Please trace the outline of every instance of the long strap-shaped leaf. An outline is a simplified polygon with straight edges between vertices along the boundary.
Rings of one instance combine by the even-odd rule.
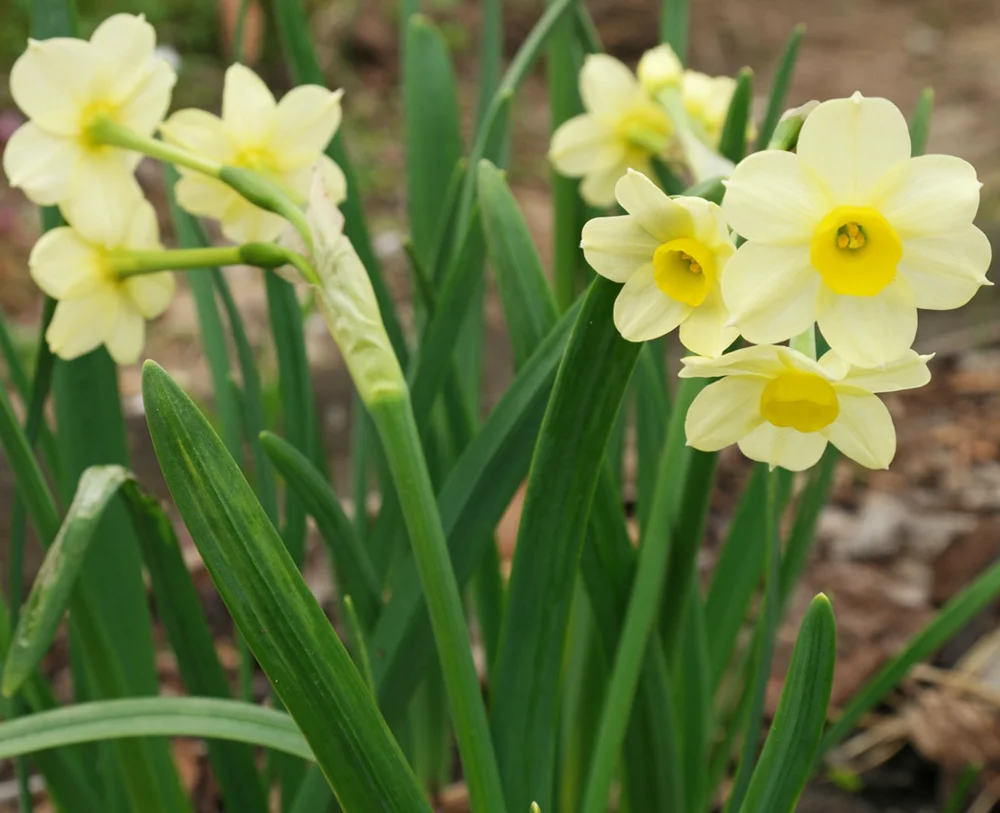
[[[151,437],[168,486],[219,592],[277,693],[305,735],[344,809],[351,812],[430,810],[362,679],[243,477],[203,415],[161,368],[147,361],[143,377],[143,391]]]
[[[499,651],[494,696],[493,729],[509,810],[525,809],[535,800],[544,810],[550,806],[554,762],[559,672],[577,566],[593,498],[608,439],[641,345],[624,341],[614,326],[612,311],[620,286],[597,278],[587,294],[562,361],[535,450],[510,581],[509,607]]]

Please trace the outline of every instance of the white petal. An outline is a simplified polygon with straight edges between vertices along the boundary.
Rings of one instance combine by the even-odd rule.
[[[11,186],[21,188],[32,201],[40,205],[54,205],[65,197],[67,186],[77,160],[82,152],[75,139],[49,134],[31,121],[16,130],[3,152],[3,167]]]
[[[303,205],[308,201],[309,192],[315,176],[319,174],[325,186],[328,197],[339,206],[347,197],[347,181],[341,168],[328,156],[324,154],[317,161],[298,170],[284,175],[282,181],[296,203]]]
[[[234,196],[220,219],[223,235],[228,239],[236,243],[255,242],[271,242],[281,234],[287,222],[280,216],[256,207],[238,195]]]
[[[182,172],[182,176],[175,185],[175,194],[179,205],[189,213],[199,216],[221,220],[226,212],[238,201],[243,199],[227,185],[216,179],[192,172]]]
[[[884,175],[873,194],[871,205],[879,210],[902,238],[918,237],[963,229],[971,224],[979,206],[981,184],[972,165],[957,157],[945,155],[925,155],[898,164]]]
[[[818,324],[830,347],[851,364],[863,367],[876,367],[893,362],[909,349],[915,337],[917,325],[917,311],[913,292],[904,277],[898,276],[875,297],[839,296],[822,285],[817,302]]]
[[[548,156],[550,161],[558,173],[570,177],[581,177],[594,170],[603,169],[620,164],[624,158],[624,152],[622,147],[611,128],[599,122],[592,116],[584,114],[571,118],[558,127],[553,134]]]
[[[623,283],[637,270],[651,261],[660,241],[653,237],[630,215],[610,217],[600,217],[589,220],[583,227],[581,245],[586,260],[597,273],[616,282]]]
[[[120,306],[114,321],[109,323],[104,338],[104,342],[111,356],[118,365],[126,365],[134,363],[139,359],[145,340],[145,322],[142,316],[128,304],[123,302]]]
[[[929,355],[922,356],[911,350],[907,350],[902,356],[883,367],[871,368],[855,367],[848,364],[833,351],[826,353],[819,363],[832,377],[842,384],[860,388],[874,393],[889,392],[918,388],[927,384],[931,377],[927,362],[933,357]]]
[[[119,110],[118,119],[121,124],[142,135],[151,135],[163,121],[170,104],[172,90],[177,78],[172,68],[164,60],[156,60],[152,68],[140,83],[134,86],[131,94]]]
[[[726,375],[755,376],[765,378],[773,378],[793,368],[809,372],[823,373],[816,363],[787,347],[771,345],[756,345],[735,350],[717,358],[707,358],[695,356],[688,356],[681,359],[683,366],[678,376],[682,378],[715,377]]]
[[[909,160],[911,148],[907,123],[899,109],[890,101],[880,98],[864,98],[856,93],[852,98],[831,100],[820,104],[806,119],[799,136],[797,152],[802,161],[820,176],[829,190],[836,205],[866,205],[874,188],[884,173],[897,164]]]
[[[727,182],[722,207],[730,226],[747,240],[779,244],[793,244],[808,243],[821,219],[829,212],[832,206],[825,190],[816,177],[797,155],[777,150],[767,150],[747,156],[736,168]]]
[[[739,448],[744,455],[753,460],[766,463],[773,467],[781,467],[791,471],[803,471],[813,466],[821,457],[827,445],[827,440],[820,432],[803,433],[791,428],[775,426],[765,421],[751,433],[739,441]]]
[[[82,239],[78,233],[69,227],[59,227],[43,234],[32,249],[29,259],[31,277],[47,295],[60,300],[71,294],[78,296],[101,284],[103,278],[100,251],[91,244]]]
[[[720,356],[740,336],[736,327],[726,326],[730,316],[723,302],[719,286],[716,285],[701,304],[681,323],[679,337],[685,347],[695,353],[705,356]]]
[[[70,38],[54,38],[40,42],[32,40],[24,54],[15,62],[10,75],[10,91],[17,106],[39,126],[54,134],[73,135],[79,133],[81,112],[92,101],[101,65],[90,43]]]
[[[987,281],[985,275],[990,266],[992,255],[991,243],[977,227],[970,225],[963,229],[940,235],[903,240],[903,254],[896,271],[907,279],[913,290],[917,307],[936,310],[948,310],[964,306]]]
[[[618,60],[605,54],[588,55],[579,74],[579,89],[584,106],[587,111],[603,118],[614,118],[624,109],[632,105],[638,95],[643,94],[636,78],[628,67]]]
[[[708,385],[695,398],[688,410],[685,420],[685,429],[688,445],[703,451],[716,451],[741,440],[756,429],[764,420],[760,414],[760,400],[767,381],[761,379],[730,377]]]
[[[581,196],[587,204],[599,208],[607,208],[613,206],[615,202],[615,190],[617,182],[628,171],[629,167],[623,158],[621,163],[616,163],[606,167],[589,170],[582,180],[579,189]]]
[[[229,67],[226,72],[223,97],[222,116],[227,128],[247,142],[262,144],[268,141],[276,130],[276,103],[272,94],[263,81],[250,69],[238,63]]]
[[[615,195],[620,205],[651,235],[662,243],[682,237],[691,237],[694,233],[694,220],[690,211],[669,197],[643,173],[630,169],[616,184]]]
[[[60,205],[66,220],[90,242],[112,248],[121,246],[134,212],[144,198],[126,159],[128,155],[121,150],[105,149],[87,155],[79,161],[67,197]]]
[[[136,250],[158,250],[163,248],[159,238],[159,228],[156,211],[152,205],[145,198],[136,207],[131,217],[121,245],[126,248]]]
[[[63,300],[57,304],[52,320],[46,332],[46,339],[52,352],[63,359],[71,360],[98,348],[103,342],[108,319],[116,319],[119,306],[118,298],[111,286],[104,286],[88,296]]]
[[[165,272],[131,277],[125,282],[125,290],[135,309],[144,319],[151,319],[160,315],[168,306],[176,290],[176,284],[173,274]]]
[[[721,281],[723,297],[739,330],[747,340],[759,344],[779,342],[800,334],[816,320],[816,305],[821,279],[810,263],[808,246],[774,246],[761,243],[747,242],[742,245],[727,263]]]
[[[634,273],[625,284],[615,301],[614,312],[615,325],[626,340],[636,342],[645,341],[665,335],[676,328],[692,310],[691,306],[675,301],[664,294],[655,284],[653,268],[651,262]]]
[[[841,452],[867,468],[874,469],[886,469],[895,455],[896,439],[893,423],[887,408],[876,395],[858,390],[844,390],[838,387],[837,392],[840,411],[836,421],[821,431]]]
[[[728,225],[721,207],[714,203],[697,197],[683,196],[678,196],[670,199],[677,205],[685,209],[691,216],[693,224],[693,236],[700,242],[718,252],[724,253],[728,257],[736,250],[731,240]]]
[[[106,64],[111,78],[111,97],[117,103],[135,95],[137,83],[144,82],[150,70],[156,42],[156,31],[143,17],[119,12],[103,21],[94,32],[90,39],[95,51]]]
[[[235,151],[222,120],[213,114],[197,109],[183,109],[172,114],[160,128],[161,133],[166,141],[211,158],[222,163],[231,163],[234,159]]]
[[[327,146],[339,126],[342,117],[341,102],[343,91],[332,92],[318,85],[303,85],[294,89],[281,99],[277,106],[277,126],[271,144],[281,171],[291,171],[314,163]]]

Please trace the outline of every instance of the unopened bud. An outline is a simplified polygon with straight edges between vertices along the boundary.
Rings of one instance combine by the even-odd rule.
[[[787,110],[783,113],[768,145],[768,149],[776,149],[790,151],[796,147],[800,131],[807,117],[820,103],[816,100],[812,100],[800,106]]]

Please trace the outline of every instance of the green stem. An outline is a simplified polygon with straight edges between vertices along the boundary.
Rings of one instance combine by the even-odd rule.
[[[459,748],[474,813],[503,813],[505,809],[502,786],[490,736],[478,678],[472,657],[470,641],[457,582],[451,564],[431,482],[408,394],[402,392],[377,399],[367,405],[378,430],[401,503],[422,583],[437,647]]]
[[[142,136],[108,118],[102,116],[96,118],[88,127],[88,135],[95,144],[115,146],[125,149],[135,151],[170,164],[181,166],[218,179],[223,168],[220,163],[172,144],[147,136]]]
[[[271,243],[249,243],[238,246],[212,247],[169,250],[131,251],[115,251],[108,256],[112,267],[119,279],[166,271],[197,270],[206,268],[244,264],[266,269],[272,269],[288,264],[296,268],[307,282],[314,285],[320,285],[319,277],[306,258],[297,253]]]

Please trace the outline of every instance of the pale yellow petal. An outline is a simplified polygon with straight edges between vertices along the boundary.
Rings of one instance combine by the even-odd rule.
[[[817,323],[830,347],[851,364],[863,367],[875,367],[890,363],[904,354],[911,346],[915,337],[917,325],[917,311],[913,291],[902,276],[897,275],[894,281],[874,297],[841,296],[822,286],[817,301]]]
[[[347,197],[347,180],[341,168],[327,155],[321,155],[319,159],[313,163],[293,172],[285,174],[282,179],[286,188],[295,202],[303,205],[307,202],[309,193],[314,177],[318,172],[322,179],[328,196],[336,205],[340,205]]]
[[[804,163],[819,175],[830,192],[835,205],[866,205],[883,174],[898,163],[909,161],[911,149],[907,123],[899,109],[890,101],[880,98],[865,98],[858,93],[848,99],[837,99],[824,102],[809,114],[799,135],[797,153]]]
[[[165,311],[174,295],[176,288],[176,282],[173,274],[168,272],[130,277],[125,283],[125,290],[135,310],[146,319],[155,318]]]
[[[117,117],[119,123],[135,132],[145,136],[153,134],[162,122],[170,105],[171,93],[177,77],[172,68],[164,60],[156,60],[144,78],[134,86],[131,93],[119,109]]]
[[[808,243],[821,219],[833,208],[823,186],[798,156],[779,150],[767,150],[750,155],[739,163],[725,184],[726,192],[721,205],[730,226],[747,240],[783,245]]]
[[[243,199],[227,185],[213,178],[192,172],[183,174],[174,187],[178,205],[193,215],[221,220],[228,209],[238,200]]]
[[[156,211],[148,200],[142,199],[135,208],[129,222],[121,245],[126,248],[134,250],[157,250],[162,249],[159,234],[159,226]]]
[[[723,297],[741,334],[749,341],[759,344],[768,344],[786,340],[802,332],[816,320],[816,303],[821,281],[820,275],[810,266],[808,246],[777,246],[749,242],[743,244],[727,262],[721,281]]]
[[[62,300],[57,305],[51,322],[46,332],[46,340],[53,353],[62,359],[71,360],[94,350],[103,343],[107,325],[110,320],[116,320],[120,302],[112,287],[106,285],[86,296]]]
[[[226,72],[223,97],[222,118],[228,130],[246,143],[265,144],[272,138],[277,126],[276,101],[267,86],[253,71],[241,64],[237,63],[229,67]]]
[[[106,62],[112,78],[111,99],[118,103],[134,95],[136,84],[145,80],[145,76],[149,71],[156,43],[156,34],[154,28],[142,16],[120,13],[107,18],[97,28],[92,35],[90,41],[99,57]]]
[[[120,365],[134,364],[139,359],[145,340],[145,322],[141,314],[134,309],[128,302],[121,302],[114,321],[109,321],[104,338],[104,342],[113,360]]]
[[[736,250],[731,240],[727,221],[721,207],[714,203],[697,197],[683,196],[677,196],[670,200],[687,211],[691,216],[693,227],[693,235],[695,239],[727,258]]]
[[[740,450],[747,458],[768,464],[772,467],[780,467],[790,471],[803,471],[810,468],[819,461],[827,445],[827,439],[819,432],[801,433],[792,428],[780,427],[764,422],[755,430],[738,442]]]
[[[164,140],[223,163],[229,163],[234,160],[236,151],[221,119],[213,114],[199,109],[184,109],[174,113],[159,127]]]
[[[688,349],[703,356],[720,356],[740,336],[736,327],[726,326],[730,315],[723,302],[719,287],[715,286],[702,303],[690,313],[680,326],[679,336],[682,344]]]
[[[639,81],[646,91],[653,95],[667,87],[679,84],[682,78],[683,68],[675,52],[669,44],[664,43],[650,50],[646,51],[640,59],[637,68],[637,74]]]
[[[236,243],[255,242],[271,242],[278,238],[287,223],[282,217],[255,206],[236,194],[232,199],[220,218],[223,235],[228,239]]]
[[[917,307],[936,310],[948,310],[964,306],[983,285],[990,285],[985,275],[991,264],[992,252],[990,243],[984,233],[974,226],[970,225],[962,229],[939,235],[903,240],[903,255],[896,271],[906,278],[913,290]]]
[[[652,263],[640,269],[629,278],[616,299],[614,307],[614,323],[625,340],[639,342],[660,337],[677,328],[692,310],[691,306],[676,301],[667,296],[656,286]]]
[[[603,169],[620,164],[624,157],[624,151],[615,136],[613,130],[597,121],[593,116],[583,114],[571,118],[558,127],[553,134],[548,157],[556,171],[569,177],[581,177],[596,169]]]
[[[868,368],[851,366],[832,351],[825,354],[819,363],[826,370],[841,384],[866,390],[873,393],[891,392],[922,387],[930,381],[931,375],[926,363],[933,357],[929,355],[921,355],[910,349],[898,358],[882,367]]]
[[[760,413],[760,401],[766,383],[764,379],[732,377],[707,385],[695,398],[688,410],[685,420],[687,444],[702,451],[716,451],[739,441],[759,427],[764,420]]]
[[[10,77],[10,92],[17,106],[40,127],[54,134],[75,135],[80,131],[80,115],[84,108],[94,100],[95,85],[99,82],[101,64],[91,45],[85,41],[68,38],[53,38],[40,42],[31,40],[27,49],[12,66]]]
[[[3,168],[12,187],[21,188],[32,201],[40,205],[54,205],[65,197],[69,181],[82,150],[73,138],[49,134],[31,121],[16,130],[3,151]]]
[[[838,388],[837,394],[840,410],[837,420],[820,432],[844,454],[869,469],[886,469],[894,457],[896,446],[896,437],[892,419],[886,407],[876,395],[860,390],[843,390]]]
[[[641,267],[651,262],[660,241],[653,237],[630,215],[610,217],[593,218],[583,226],[581,245],[586,260],[597,273],[616,282],[623,283]]]
[[[88,154],[78,162],[66,199],[59,204],[65,218],[88,241],[111,248],[122,244],[136,208],[144,198],[126,159],[126,153],[120,150],[103,150]]]
[[[343,90],[333,92],[316,85],[303,85],[294,89],[281,99],[277,106],[277,126],[271,141],[271,149],[277,160],[280,172],[289,172],[313,164],[325,149],[339,126],[342,118],[341,100]]]
[[[629,168],[623,159],[623,163],[617,163],[606,167],[589,170],[581,182],[579,189],[580,194],[584,201],[592,206],[599,208],[608,208],[614,205],[616,184]]]
[[[68,227],[59,227],[43,234],[32,249],[29,259],[29,267],[32,278],[43,292],[56,299],[62,299],[68,296],[79,296],[100,285],[103,279],[101,251],[83,239],[76,231]]]
[[[979,206],[981,184],[972,165],[960,158],[944,155],[925,155],[898,164],[883,176],[872,196],[871,204],[886,218],[901,238],[920,237],[965,229],[971,224]]]
[[[735,350],[717,358],[711,358],[696,356],[688,356],[681,359],[683,366],[679,373],[680,378],[712,378],[727,375],[750,376],[766,379],[775,377],[788,370],[794,363],[789,357],[791,352],[788,348],[771,345],[756,345]]]
[[[630,169],[616,184],[615,195],[620,205],[652,236],[662,243],[679,238],[692,236],[694,232],[694,220],[690,211],[668,196],[645,175],[640,172]]]
[[[614,119],[644,95],[635,76],[630,69],[617,59],[605,54],[590,54],[586,59],[579,75],[579,89],[585,109],[603,119]]]

